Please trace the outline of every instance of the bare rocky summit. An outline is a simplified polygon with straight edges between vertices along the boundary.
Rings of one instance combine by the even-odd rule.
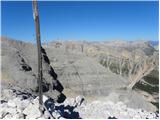
[[[92,94],[105,95],[109,93],[112,88],[117,90],[117,87],[121,89],[125,89],[125,88],[134,90],[141,94],[143,98],[149,102],[156,104],[158,109],[159,99],[159,52],[147,41],[119,41],[117,40],[113,41],[97,42],[75,41],[62,41],[54,41],[44,45],[44,49],[45,48],[51,61],[52,66],[53,66],[60,77],[65,77],[61,79],[62,81],[67,78],[66,82],[63,82],[66,88],[71,88],[74,86],[67,84],[73,79],[75,79],[74,71],[78,71],[80,73],[80,77],[84,77],[80,70],[82,67],[88,69],[85,76],[90,76],[89,80],[85,80],[88,78],[85,78],[80,81],[83,86],[81,89],[87,88],[85,89],[87,90],[93,87],[97,89]],[[89,81],[93,81],[93,79],[99,79],[102,82],[98,82],[98,84],[91,84],[86,87],[86,83],[85,82]],[[98,66],[97,65],[105,67],[107,72],[102,75],[99,71],[103,71],[102,67],[98,68],[94,66]],[[108,76],[106,77],[112,76],[109,78],[104,78],[101,76]],[[112,87],[108,87],[113,83],[115,85]],[[116,79],[117,84],[115,84],[114,79]],[[79,67],[73,67],[77,65]],[[70,71],[73,73],[67,73]],[[123,80],[120,80],[122,76]],[[101,88],[105,88],[102,91]],[[113,81],[109,82],[111,79]],[[98,85],[99,87],[94,87]],[[77,75],[76,79],[79,76]],[[89,70],[90,68],[90,72],[88,72]],[[91,74],[93,70],[93,74]],[[76,70],[74,69],[79,68]],[[92,78],[95,76],[97,77]],[[84,93],[87,94],[88,92]],[[91,92],[89,94],[91,95]],[[92,91],[94,90],[89,90]]]
[[[85,114],[84,109],[88,109],[89,107],[100,106],[108,106],[107,102],[111,101],[115,104],[114,108],[120,102],[126,106],[125,110],[131,109],[136,111],[135,114],[140,110],[154,112],[159,111],[157,106],[159,99],[159,79],[158,58],[159,54],[158,51],[147,42],[143,41],[125,42],[127,41],[97,42],[75,41],[54,41],[42,45],[43,61],[43,91],[45,96],[49,96],[56,100],[55,105],[59,106],[65,103],[65,94],[68,100],[73,97],[71,100],[75,101],[76,97],[80,95],[84,96],[85,101],[91,100],[94,104],[87,103],[86,106],[81,105],[75,108],[69,104],[71,106],[70,111],[66,112],[67,110],[62,112],[67,114],[68,118],[77,118],[77,114],[83,118],[90,118],[89,115],[92,114],[91,118],[96,118],[95,114],[97,113],[97,118],[106,118],[111,117],[122,118],[126,118],[126,112],[116,115],[117,111],[110,111],[110,113],[100,112],[101,111],[105,111],[106,107],[99,107],[100,111],[96,110],[91,113],[90,112]],[[37,79],[37,50],[35,44],[15,40],[1,36],[1,42],[2,78],[1,82],[2,86],[2,93],[6,89],[10,89],[17,86],[16,91],[22,89],[26,91],[26,92],[22,99],[27,98],[36,99],[38,90]],[[9,106],[15,107],[17,105],[12,102],[10,98],[1,100],[7,101],[3,103],[7,105],[9,100]],[[147,118],[145,114],[137,116],[137,118]],[[63,101],[58,100],[59,96],[63,97]],[[62,106],[56,108],[59,109],[63,108],[63,111],[66,107]],[[58,116],[61,113],[54,112],[53,114]],[[73,112],[73,108],[78,111],[77,112]],[[61,118],[67,118],[61,114]],[[128,118],[133,118],[133,114]],[[11,97],[10,94],[9,92],[7,96]],[[30,93],[31,97],[26,96]],[[100,100],[94,98],[102,98]],[[64,100],[64,103],[57,103],[57,102],[63,102]],[[11,118],[11,115],[7,116]],[[77,105],[81,103],[77,103]]]
[[[56,103],[52,100],[45,96],[43,96],[43,100],[44,104],[48,110],[48,111],[44,110],[44,112],[43,116],[39,110],[38,97],[31,94],[25,91],[21,90],[15,90],[19,88],[15,88],[6,89],[2,89],[1,99],[1,103],[0,116],[1,119],[9,119],[13,118],[18,119],[27,119],[32,118],[36,119],[40,118],[47,119],[51,118],[51,116],[56,119],[70,119],[89,118],[98,118],[109,119],[113,118],[126,119],[158,119],[160,115],[156,112],[147,111],[143,109],[134,109],[127,107],[127,105],[120,101],[118,102],[108,101],[110,100],[104,101],[96,100],[91,102],[87,102],[83,96],[78,96],[74,98],[67,98],[64,102],[60,104]]]

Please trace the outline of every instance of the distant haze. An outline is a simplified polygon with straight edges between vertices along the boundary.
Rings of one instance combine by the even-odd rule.
[[[150,41],[150,43],[154,46],[159,45],[159,41]]]

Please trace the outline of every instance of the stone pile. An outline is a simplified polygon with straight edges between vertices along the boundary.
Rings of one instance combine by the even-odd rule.
[[[159,115],[158,114],[153,112],[149,112],[145,110],[140,109],[136,109],[128,108],[124,103],[120,101],[116,103],[114,103],[110,101],[104,102],[98,101],[94,101],[90,103],[89,104],[83,105],[78,108],[74,109],[79,112],[79,113],[82,118],[86,118],[103,119],[115,118],[122,119],[154,119],[158,118]]]
[[[9,118],[22,119],[27,118],[27,115],[25,113],[26,109],[29,109],[27,108],[31,106],[30,105],[33,101],[35,97],[31,94],[26,92],[22,92],[18,90],[12,89],[2,89],[1,95],[0,114],[0,119],[6,118],[5,119]],[[36,116],[38,113],[37,111]]]
[[[157,119],[159,118],[159,114],[154,112],[150,112],[142,109],[136,109],[128,108],[123,102],[119,101],[115,103],[110,101],[93,101],[89,103],[89,102],[85,101],[84,97],[82,96],[78,96],[75,98],[68,98],[62,103],[56,103],[51,99],[46,96],[43,96],[43,101],[45,106],[48,110],[49,111],[44,110],[42,115],[40,111],[39,112],[39,107],[38,100],[39,98],[29,93],[25,92],[20,92],[19,90],[11,89],[2,89],[0,109],[0,119],[5,119],[9,118],[22,119],[34,118],[36,119],[41,118],[48,119],[52,117],[58,119],[62,119],[67,118],[71,119],[86,118],[97,118],[110,119],[114,119],[118,118],[119,119]]]

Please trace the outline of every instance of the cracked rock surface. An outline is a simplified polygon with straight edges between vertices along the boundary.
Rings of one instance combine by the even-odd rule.
[[[48,110],[48,111],[44,110],[43,114],[41,116],[41,112],[39,110],[38,97],[27,92],[14,89],[15,88],[4,88],[3,87],[1,96],[0,113],[0,117],[1,119],[5,119],[9,118],[10,119],[16,118],[17,119],[21,119],[36,118],[34,119],[42,118],[47,119],[51,118],[50,113],[54,118],[58,119],[62,119],[67,118],[71,119],[86,118],[99,118],[107,119],[107,118],[111,119],[115,118],[124,119],[124,118],[129,119],[157,119],[159,118],[159,114],[157,112],[153,112],[147,111],[143,109],[136,109],[130,108],[125,104],[121,101],[117,101],[115,102],[108,100],[104,101],[96,100],[89,102],[84,97],[80,95],[74,98],[67,98],[63,103],[59,103],[55,102],[51,99],[46,96],[43,96],[43,100],[44,104]],[[28,95],[29,96],[23,97],[24,93]],[[7,93],[9,94],[4,94]]]
[[[159,110],[159,80],[158,59],[159,53],[148,42],[142,41],[127,42],[123,41],[98,42],[92,42],[68,41],[54,41],[42,45],[43,79],[43,91],[45,95],[53,98],[60,102],[64,102],[57,99],[61,97],[65,99],[65,95],[69,96],[74,98],[79,95],[88,96],[94,96],[98,98],[102,96],[107,97],[111,101],[115,102],[121,101],[129,107],[136,109],[143,109],[154,112]],[[37,77],[37,50],[35,44],[29,43],[23,41],[15,40],[11,38],[1,37],[2,49],[1,55],[2,61],[2,75],[1,84],[4,85],[11,86],[9,85],[22,87],[23,89],[28,90],[32,93],[33,91],[38,92]],[[24,93],[22,98],[26,100],[29,95]],[[133,86],[133,90],[129,91],[125,88],[132,88]],[[116,94],[109,96],[114,91]],[[147,75],[143,76],[144,71]],[[6,92],[9,96],[11,94]]]

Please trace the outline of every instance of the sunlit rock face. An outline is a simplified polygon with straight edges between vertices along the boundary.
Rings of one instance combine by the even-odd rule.
[[[24,89],[29,90],[36,93],[39,91],[38,84],[38,68],[37,51],[36,46],[30,43],[27,43],[3,37],[1,39],[2,50],[1,54],[2,62],[2,79],[1,81],[2,85],[9,86],[18,86]],[[64,88],[63,87],[61,83],[57,80],[57,75],[54,70],[50,64],[49,58],[47,56],[45,49],[41,48],[42,54],[42,63],[43,71],[42,69],[43,74],[43,78],[42,86],[43,92],[48,92],[45,94],[48,94],[53,93],[55,100],[56,98],[57,102],[62,95],[64,100],[65,98],[65,97],[62,92]]]
[[[55,41],[48,43],[45,47],[49,57],[52,59],[51,63],[54,67],[59,75],[59,77],[63,77],[66,78],[66,87],[69,88],[70,86],[69,84],[73,76],[78,76],[72,71],[76,71],[74,67],[79,63],[83,63],[78,65],[77,70],[82,72],[80,69],[84,67],[88,72],[87,76],[91,76],[92,70],[94,74],[92,76],[99,76],[100,80],[103,75],[98,75],[96,73],[103,70],[100,66],[99,69],[94,66],[98,66],[98,63],[104,67],[105,67],[108,72],[104,74],[104,76],[110,76],[109,71],[116,74],[111,74],[111,76],[120,75],[117,77],[122,76],[125,82],[124,85],[128,85],[125,87],[138,91],[146,99],[151,102],[156,102],[159,98],[159,92],[152,89],[153,91],[149,93],[145,89],[136,88],[137,84],[141,83],[147,78],[149,78],[152,82],[156,82],[155,90],[160,85],[155,81],[159,80],[159,53],[155,48],[150,42],[144,41],[124,41],[117,40],[113,41],[97,42],[75,41]],[[110,78],[110,80],[106,79],[106,81],[101,83],[107,83],[114,78]],[[153,72],[155,80],[149,77]],[[87,89],[92,88],[92,84],[87,85]],[[99,94],[97,87],[94,93]],[[84,73],[79,75],[84,78]],[[81,85],[84,83],[81,79]],[[80,88],[84,90],[84,86]],[[107,95],[107,90],[106,88],[105,92]],[[76,77],[73,79],[80,79]],[[93,63],[95,65],[90,65]],[[84,66],[88,66],[87,68]],[[152,86],[148,85],[151,87],[154,87]],[[63,78],[60,79],[64,80]],[[117,79],[120,81],[122,80]],[[95,78],[98,79],[98,77]],[[146,96],[147,93],[147,98]]]
[[[149,92],[144,89],[142,89],[136,84],[142,83],[146,83],[147,79],[151,80],[149,76],[154,72],[153,78],[159,74],[158,65],[159,67],[158,59],[159,53],[148,42],[144,41],[136,41],[132,42],[120,41],[96,42],[75,41],[54,41],[43,45],[43,63],[44,91],[48,91],[52,89],[58,90],[61,94],[64,86],[64,93],[69,96],[72,94],[78,95],[91,96],[107,96],[114,91],[119,92],[118,94],[122,96],[119,98],[123,101],[130,101],[126,104],[130,104],[131,102],[126,94],[132,95],[132,96],[137,98],[138,94],[141,102],[145,103],[144,101],[152,102],[157,104],[158,98],[159,100],[158,91]],[[25,89],[28,89],[32,91],[37,91],[37,52],[36,45],[3,37],[1,39],[2,46],[2,50],[1,54],[2,58],[2,84],[7,85],[7,86],[12,85],[19,86]],[[141,104],[143,108],[147,108],[154,111],[154,106],[150,105],[146,107],[145,104]],[[157,76],[156,79],[152,79],[150,83],[158,80]],[[156,84],[156,89],[159,88],[158,83],[154,83]],[[135,90],[139,93],[134,95]],[[51,86],[53,82],[55,86]],[[154,85],[148,84],[150,87]],[[56,96],[60,93],[55,93]],[[50,91],[51,94],[54,91]],[[131,105],[132,108],[135,105]],[[141,103],[137,103],[136,107],[137,105]]]
[[[22,89],[18,87],[12,87],[8,88],[2,88],[2,91],[0,99],[1,100],[0,107],[1,107],[0,112],[0,119],[32,119],[30,118],[37,119],[41,118],[46,119],[80,119],[78,118],[87,119],[112,119],[110,118],[119,119],[156,119],[160,118],[158,112],[153,112],[153,111],[140,108],[131,108],[127,103],[120,101],[122,100],[116,99],[119,95],[116,93],[112,93],[111,92],[109,96],[104,97],[104,99],[94,99],[93,101],[89,101],[83,96],[79,95],[75,97],[68,97],[64,102],[60,104],[55,102],[55,101],[44,95],[43,96],[43,104],[45,107],[43,114],[42,115],[39,109],[39,97]],[[133,99],[132,96],[131,99]]]
[[[49,49],[50,47],[44,49],[43,56],[43,73],[44,81],[45,83],[49,83],[44,86],[48,90],[47,86],[48,84],[52,84],[52,80],[58,80],[62,82],[63,86],[65,86],[65,88],[70,88],[74,90],[76,92],[82,93],[84,95],[90,94],[91,95],[103,95],[108,94],[109,90],[124,87],[128,84],[128,81],[122,77],[113,73],[109,70],[108,70],[95,60],[89,57],[84,54],[70,51],[70,48],[74,50],[72,46],[68,43],[65,43],[67,47],[67,48],[63,49],[63,47],[56,47],[52,49]],[[36,89],[37,85],[37,55],[36,46],[29,43],[19,42],[21,41],[10,40],[6,38],[2,38],[2,63],[4,63],[2,66],[2,71],[5,75],[6,73],[8,74],[4,80],[9,79],[9,83],[2,80],[2,83],[12,84],[20,86],[25,88]],[[65,49],[69,50],[65,52]],[[53,68],[51,66],[52,64]],[[52,51],[47,51],[50,50]]]

